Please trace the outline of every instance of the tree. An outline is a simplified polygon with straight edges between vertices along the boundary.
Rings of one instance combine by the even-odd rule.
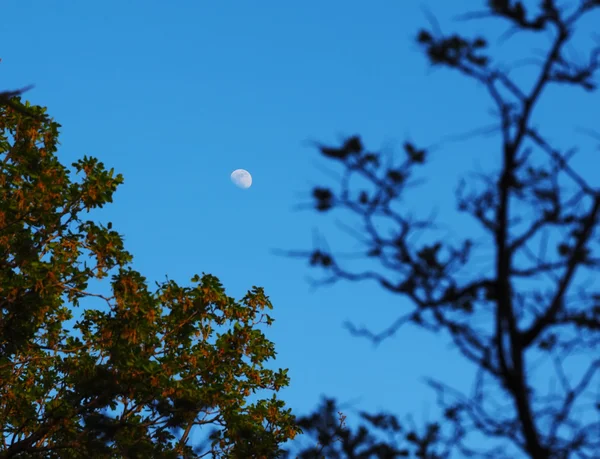
[[[352,333],[380,342],[408,322],[428,330],[446,332],[462,356],[478,369],[471,396],[436,381],[431,381],[445,416],[428,440],[429,447],[412,452],[418,457],[448,457],[455,453],[478,457],[593,458],[600,452],[600,396],[597,389],[600,385],[600,290],[585,280],[597,277],[600,269],[599,241],[600,186],[589,183],[569,164],[574,150],[551,144],[547,131],[534,125],[531,118],[547,87],[569,86],[593,93],[600,64],[600,43],[588,50],[585,62],[573,62],[565,51],[584,17],[599,23],[600,0],[581,0],[560,6],[555,0],[541,0],[536,7],[509,0],[489,0],[485,11],[466,15],[470,19],[490,18],[510,25],[509,33],[551,35],[549,46],[539,65],[532,88],[518,82],[486,52],[488,40],[481,36],[442,35],[437,29],[419,31],[416,38],[431,65],[460,73],[483,87],[495,109],[499,143],[498,154],[498,171],[458,185],[457,194],[458,211],[469,215],[485,232],[485,241],[476,243],[473,236],[455,242],[434,235],[434,220],[411,217],[396,202],[406,193],[412,177],[431,160],[428,150],[407,142],[404,146],[404,160],[397,166],[383,166],[380,154],[369,151],[357,135],[336,146],[318,145],[322,156],[342,167],[341,179],[335,187],[320,186],[313,189],[314,208],[323,214],[341,210],[359,219],[363,225],[358,238],[374,270],[352,271],[331,251],[322,247],[288,254],[308,258],[312,266],[325,270],[324,283],[374,281],[385,289],[409,300],[413,307],[381,333],[351,328]],[[551,393],[531,379],[533,360],[541,357],[552,366],[559,387]],[[482,249],[493,250],[494,267],[489,273],[477,274],[473,259]],[[304,428],[325,435],[328,429],[315,420],[328,416],[325,408],[319,416],[300,419]],[[570,375],[566,369],[575,361],[587,364],[581,376]],[[489,447],[481,449],[472,445],[476,435],[488,439]],[[377,224],[384,219],[394,228],[389,236]],[[357,177],[369,185],[362,189],[348,185]],[[346,457],[362,457],[356,444]],[[413,441],[418,437],[413,429],[404,438]],[[414,242],[420,234],[429,242]]]
[[[430,458],[439,457],[434,451],[440,450],[440,444],[432,445],[432,440],[436,439],[439,427],[436,423],[427,424],[425,432],[421,435],[414,430],[407,430],[394,415],[387,413],[381,413],[374,415],[364,412],[360,412],[360,418],[363,422],[354,433],[345,424],[346,415],[337,409],[335,399],[325,399],[317,412],[299,419],[299,425],[308,435],[316,437],[318,442],[316,447],[309,447],[301,450],[299,456],[287,455],[301,459],[323,458],[332,459],[353,458],[360,459],[383,458],[390,459],[408,457],[413,453],[417,457]],[[387,440],[381,439],[385,435]]]
[[[218,279],[210,275],[195,276],[189,288],[168,280],[151,292],[145,278],[131,267],[132,256],[124,249],[122,237],[111,226],[84,219],[85,213],[108,204],[123,178],[94,158],[85,157],[72,165],[82,180],[72,181],[70,171],[56,159],[59,125],[45,116],[45,108],[23,104],[17,96],[0,107],[0,458],[44,458],[199,457],[277,457],[280,445],[300,432],[291,413],[274,394],[288,383],[287,370],[270,370],[264,365],[275,356],[274,345],[264,335],[260,325],[273,323],[266,310],[273,308],[262,288],[253,287],[240,302],[228,297]],[[204,449],[191,447],[190,434],[195,425],[213,429]],[[82,299],[99,301],[104,306],[85,309],[72,329],[66,326]],[[110,277],[111,296],[89,291],[88,283]],[[262,398],[267,390],[273,397]],[[258,401],[249,404],[249,395]]]

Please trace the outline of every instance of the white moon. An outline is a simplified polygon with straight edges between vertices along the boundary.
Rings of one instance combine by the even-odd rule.
[[[249,188],[252,184],[252,178],[251,174],[247,171],[243,169],[237,169],[231,173],[231,179],[234,184],[240,188],[245,189]]]

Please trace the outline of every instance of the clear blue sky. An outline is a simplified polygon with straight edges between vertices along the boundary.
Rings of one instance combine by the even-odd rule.
[[[230,295],[240,298],[253,285],[263,286],[273,302],[275,325],[266,332],[278,351],[277,366],[290,368],[291,386],[282,395],[299,415],[316,407],[322,393],[355,402],[360,409],[389,409],[401,415],[412,412],[418,421],[435,418],[434,394],[422,383],[425,376],[437,377],[466,390],[471,372],[441,338],[408,328],[376,349],[366,341],[351,337],[341,324],[347,319],[379,331],[410,305],[370,284],[342,284],[312,291],[305,278],[312,273],[303,261],[275,256],[270,250],[312,248],[312,230],[318,228],[334,250],[356,248],[329,220],[309,211],[293,211],[294,205],[310,201],[311,186],[332,181],[318,168],[330,167],[306,141],[333,142],[359,132],[369,147],[401,153],[401,143],[408,137],[420,145],[434,144],[447,135],[458,134],[493,123],[484,90],[464,77],[445,70],[432,71],[413,40],[420,26],[428,25],[420,2],[339,0],[292,2],[278,1],[242,2],[107,0],[100,2],[5,0],[2,7],[1,87],[11,89],[34,83],[36,87],[25,96],[34,103],[45,106],[62,127],[59,159],[68,164],[85,155],[95,156],[125,176],[125,183],[116,194],[114,203],[96,215],[124,234],[127,248],[134,255],[134,267],[153,281],[168,277],[184,284],[196,273],[208,272],[220,277]],[[448,144],[433,153],[424,188],[404,199],[404,206],[426,216],[435,205],[440,219],[457,235],[475,230],[466,218],[455,215],[453,191],[461,171],[492,168],[498,158],[497,137]],[[548,128],[552,138],[566,148],[574,142],[592,148],[589,138],[574,135],[572,128],[600,118],[600,103],[594,108],[581,90],[555,90],[536,114],[536,121]],[[489,22],[457,23],[451,19],[461,12],[459,2],[429,1],[445,33],[464,27],[473,32],[496,30]],[[237,167],[251,171],[254,185],[246,191],[233,186],[228,176]],[[511,58],[524,51],[519,37],[509,40],[500,55]],[[520,80],[529,81],[533,67],[518,70]],[[590,157],[582,153],[575,161],[584,166]],[[562,126],[563,114],[569,113],[570,124]],[[546,42],[530,41],[540,49]]]

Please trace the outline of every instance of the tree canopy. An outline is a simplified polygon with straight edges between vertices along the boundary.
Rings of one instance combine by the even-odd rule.
[[[193,276],[191,286],[182,286],[167,279],[152,292],[146,279],[132,267],[132,255],[125,250],[122,237],[109,222],[105,224],[86,219],[86,213],[110,203],[123,178],[94,157],[84,157],[72,165],[79,180],[56,157],[60,124],[46,116],[46,109],[23,102],[13,93],[3,93],[0,113],[0,458],[20,457],[70,458],[171,457],[278,457],[280,445],[300,432],[291,413],[275,393],[288,384],[287,370],[271,370],[265,366],[275,355],[274,346],[260,329],[273,322],[267,311],[273,307],[262,288],[254,287],[239,302],[228,296],[217,277],[207,274]],[[191,445],[190,434],[199,425],[212,430],[204,445]],[[103,279],[112,295],[90,291],[88,283]],[[83,308],[84,299],[103,306]],[[78,319],[72,327],[66,326],[73,317]]]

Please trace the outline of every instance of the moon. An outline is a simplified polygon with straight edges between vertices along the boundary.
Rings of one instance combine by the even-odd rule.
[[[231,180],[236,186],[240,188],[245,189],[249,188],[252,184],[252,178],[251,174],[247,171],[243,169],[235,169],[231,174]]]

